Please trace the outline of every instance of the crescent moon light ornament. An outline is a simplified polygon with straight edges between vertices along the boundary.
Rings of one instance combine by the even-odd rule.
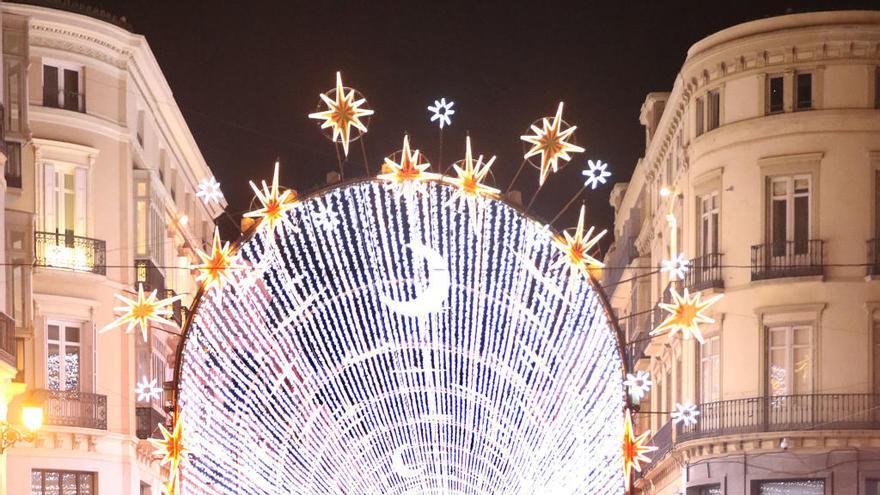
[[[439,252],[419,242],[413,242],[407,245],[412,251],[415,259],[421,258],[427,261],[429,274],[427,288],[419,295],[408,301],[397,301],[385,294],[380,294],[380,301],[391,310],[402,315],[415,317],[425,315],[443,310],[443,304],[447,299],[450,286],[450,276],[447,262]]]
[[[404,461],[403,456],[404,447],[399,445],[393,452],[391,465],[395,473],[405,478],[409,478],[417,476],[421,474],[422,470],[409,468]]]

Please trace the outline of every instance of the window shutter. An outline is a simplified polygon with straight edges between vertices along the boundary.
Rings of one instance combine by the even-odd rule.
[[[56,176],[54,167],[50,162],[43,165],[43,177],[44,181],[43,196],[43,230],[49,232],[55,232],[57,228],[56,213],[56,203],[57,197],[55,189],[55,184]]]
[[[44,64],[43,71],[43,105],[49,107],[58,107],[59,97],[59,90],[58,85],[59,81],[58,68]]]
[[[64,109],[79,111],[80,107],[79,101],[80,97],[79,84],[79,72],[74,70],[64,69]]]
[[[87,168],[79,167],[75,169],[74,187],[75,189],[75,235],[84,236],[88,236],[87,225]]]

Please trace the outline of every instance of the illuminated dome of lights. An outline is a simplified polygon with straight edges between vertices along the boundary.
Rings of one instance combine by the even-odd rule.
[[[270,494],[611,494],[624,492],[621,445],[624,406],[623,367],[616,333],[609,324],[602,298],[586,277],[570,278],[549,230],[502,201],[480,197],[476,222],[452,201],[454,187],[432,180],[405,194],[373,179],[327,189],[297,203],[274,233],[263,228],[241,245],[242,262],[253,267],[235,274],[235,282],[203,296],[185,336],[178,373],[178,406],[190,459],[181,468],[181,494],[243,495]]]

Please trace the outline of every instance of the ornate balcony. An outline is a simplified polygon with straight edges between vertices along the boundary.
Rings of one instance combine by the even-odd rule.
[[[859,429],[880,429],[880,394],[809,394],[738,399],[700,404],[698,422],[693,426],[678,426],[676,442],[726,435],[775,431]]]
[[[722,264],[722,255],[717,253],[710,253],[691,260],[689,269],[685,275],[684,286],[693,292],[702,290],[723,288],[724,285],[721,268]]]
[[[4,313],[0,313],[0,359],[14,368],[17,366],[17,348],[15,340],[15,329],[16,323],[14,319]]]
[[[78,236],[66,233],[37,232],[35,235],[36,266],[66,269],[83,272],[89,272],[102,275],[106,275],[106,241]]]
[[[788,277],[821,276],[824,272],[824,240],[796,240],[770,243],[752,246],[751,259],[751,281]]]
[[[872,239],[867,242],[867,276],[880,276],[880,239]]]
[[[139,439],[162,438],[161,434],[158,427],[159,424],[166,424],[167,417],[163,412],[158,410],[152,406],[137,406],[136,411],[137,429],[136,434]]]
[[[107,429],[107,396],[77,391],[63,391],[39,389],[33,391],[32,400],[42,405],[44,413],[44,424],[54,426],[78,427],[105,430]]]

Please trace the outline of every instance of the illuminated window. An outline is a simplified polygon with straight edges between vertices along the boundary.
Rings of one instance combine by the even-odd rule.
[[[812,326],[808,325],[773,326],[767,329],[768,348],[767,363],[767,395],[776,396],[810,394],[813,390],[813,363]]]
[[[43,231],[51,233],[82,236],[87,234],[86,218],[87,170],[83,167],[69,166],[65,164],[43,163],[43,169],[44,183],[42,217]]]
[[[156,190],[150,172],[145,170],[135,170],[135,256],[140,259],[149,259],[153,261],[154,265],[160,267],[164,266],[164,250],[166,239],[166,224],[160,198],[156,194]]]
[[[804,110],[813,108],[812,73],[798,73],[796,76],[796,110]]]
[[[720,335],[715,337],[707,338],[704,343],[700,345],[700,401],[704,403],[713,402],[720,400]]]
[[[31,495],[96,495],[96,474],[89,472],[61,471],[51,470],[32,470],[32,480]]]
[[[687,491],[687,495],[722,495],[721,484],[712,484],[710,485],[706,485],[695,487],[690,487]]]
[[[766,96],[767,106],[767,113],[779,113],[784,111],[784,77],[781,75],[770,75],[767,80],[767,92]]]
[[[79,90],[82,86],[82,68],[57,62],[50,62],[43,65],[43,106],[85,112],[84,94]]]
[[[824,480],[810,480],[787,480],[761,481],[755,482],[755,489],[751,492],[759,495],[825,495],[825,484]]]
[[[80,325],[75,323],[59,321],[47,321],[47,386],[48,390],[69,391],[79,391],[81,387],[81,373],[82,359],[80,335]]]

